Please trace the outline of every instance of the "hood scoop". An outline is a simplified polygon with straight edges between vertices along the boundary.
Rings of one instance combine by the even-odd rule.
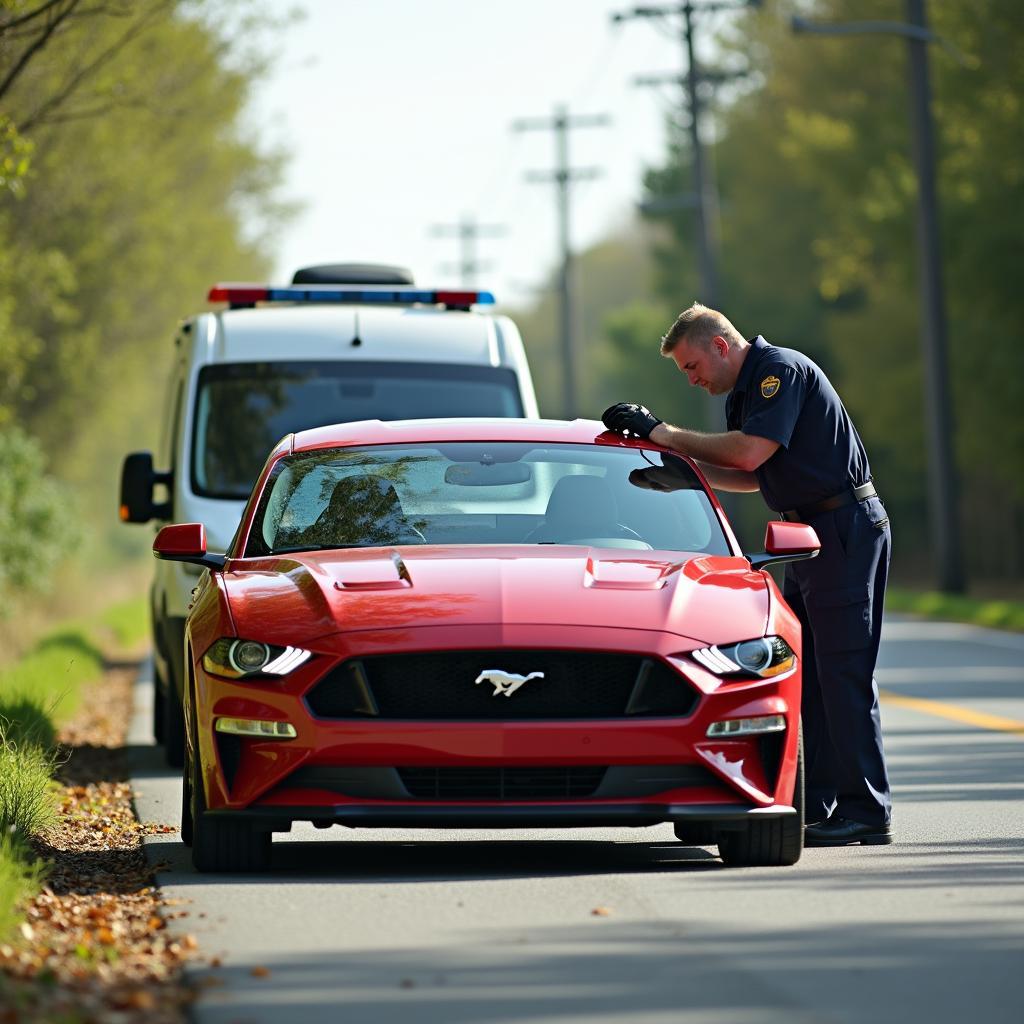
[[[397,551],[393,551],[388,555],[382,556],[378,554],[364,559],[347,560],[343,563],[337,564],[332,573],[335,577],[333,585],[337,591],[356,591],[409,589],[413,586],[411,576],[405,563]]]
[[[633,590],[659,590],[664,588],[671,576],[682,568],[685,562],[646,561],[633,558],[620,560],[616,559],[596,559],[590,556],[587,560],[584,576],[584,587],[594,589]]]

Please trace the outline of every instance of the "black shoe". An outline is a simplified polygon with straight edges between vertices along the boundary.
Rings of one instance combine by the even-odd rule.
[[[887,845],[894,841],[890,825],[871,825],[836,816],[825,821],[806,826],[804,836],[804,847],[821,847],[844,846],[859,844],[864,845]]]

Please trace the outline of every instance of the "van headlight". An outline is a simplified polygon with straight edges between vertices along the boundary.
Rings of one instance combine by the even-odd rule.
[[[202,659],[203,668],[209,673],[233,679],[267,675],[285,676],[312,657],[310,651],[290,646],[282,647],[253,640],[238,638],[221,638],[210,647]]]
[[[717,675],[741,674],[769,678],[788,672],[795,666],[796,656],[785,640],[777,636],[769,636],[726,645],[715,645],[694,650],[691,655],[701,666]]]

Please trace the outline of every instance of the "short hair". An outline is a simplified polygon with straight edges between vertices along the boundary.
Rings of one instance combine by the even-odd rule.
[[[717,335],[723,336],[732,344],[743,338],[730,321],[720,312],[695,301],[690,307],[681,312],[661,340],[660,351],[663,356],[669,356],[683,338],[705,349],[709,347],[711,338]]]

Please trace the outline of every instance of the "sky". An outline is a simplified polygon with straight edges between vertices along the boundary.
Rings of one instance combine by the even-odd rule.
[[[555,132],[545,130],[514,132],[516,118],[549,118],[556,104],[565,104],[571,114],[608,114],[611,126],[574,129],[570,134],[570,165],[600,168],[600,176],[572,187],[571,232],[574,250],[587,247],[629,219],[639,197],[644,168],[662,162],[666,144],[665,115],[680,102],[675,87],[644,88],[632,84],[636,75],[682,70],[680,39],[644,19],[613,26],[610,15],[631,6],[599,0],[301,0],[306,19],[282,32],[274,71],[255,99],[264,138],[290,155],[282,193],[306,205],[282,236],[276,255],[276,280],[288,280],[296,267],[321,262],[366,261],[393,263],[411,267],[420,286],[458,286],[458,240],[433,234],[436,225],[454,225],[466,216],[501,230],[500,236],[479,240],[477,256],[490,264],[479,272],[476,286],[493,291],[502,306],[531,303],[558,261],[555,185],[527,182],[526,172],[551,170],[555,161]]]

